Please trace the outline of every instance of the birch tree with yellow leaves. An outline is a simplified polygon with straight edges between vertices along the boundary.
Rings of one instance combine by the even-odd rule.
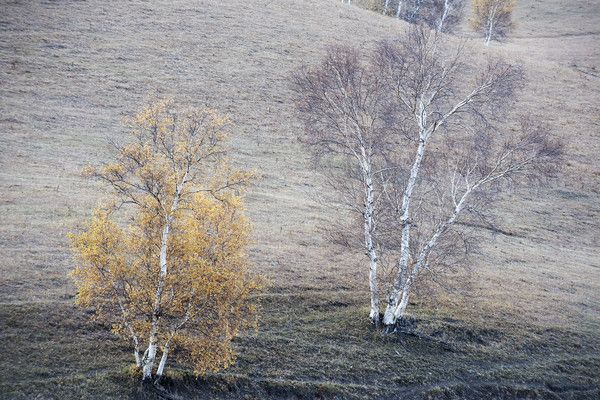
[[[229,121],[212,109],[179,109],[173,100],[167,99],[148,105],[130,122],[132,141],[117,148],[116,161],[85,170],[87,175],[105,182],[114,191],[114,206],[97,210],[85,230],[71,237],[78,265],[72,273],[78,289],[77,301],[80,305],[95,308],[97,317],[111,324],[115,333],[131,341],[136,364],[146,381],[163,376],[169,357],[173,354],[200,374],[228,367],[236,359],[231,343],[241,329],[251,327],[255,320],[256,307],[252,295],[259,287],[258,280],[249,273],[246,253],[250,225],[244,214],[242,194],[252,176],[250,172],[235,170],[228,165],[227,132]]]

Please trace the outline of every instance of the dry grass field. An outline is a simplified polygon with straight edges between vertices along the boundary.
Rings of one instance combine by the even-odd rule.
[[[294,139],[300,127],[294,115],[288,77],[300,64],[316,62],[328,44],[345,42],[367,47],[380,39],[402,33],[406,24],[335,0],[186,0],[171,2],[37,1],[0,1],[0,349],[0,399],[38,399],[152,398],[159,395],[142,392],[128,370],[132,358],[127,346],[73,305],[75,290],[67,275],[73,265],[66,234],[78,228],[105,193],[103,187],[80,177],[82,167],[110,158],[109,139],[120,139],[126,132],[121,122],[152,96],[175,95],[192,104],[209,104],[228,114],[236,124],[232,136],[237,162],[263,175],[248,195],[248,212],[254,225],[251,255],[255,270],[268,276],[272,284],[264,295],[259,329],[238,341],[240,356],[234,368],[198,381],[180,369],[166,383],[181,398],[530,398],[569,399],[600,398],[600,4],[594,0],[519,0],[516,15],[517,29],[508,42],[487,47],[465,27],[462,32],[479,58],[498,53],[526,68],[529,83],[518,105],[520,112],[541,117],[567,144],[568,162],[559,181],[535,192],[524,188],[507,195],[496,210],[502,233],[485,232],[484,252],[473,260],[472,274],[453,277],[469,290],[452,295],[434,288],[435,296],[418,296],[409,307],[418,316],[414,333],[383,337],[370,329],[365,318],[368,302],[363,256],[342,254],[326,242],[318,230],[335,217],[314,199],[322,181],[309,167],[307,153]]]

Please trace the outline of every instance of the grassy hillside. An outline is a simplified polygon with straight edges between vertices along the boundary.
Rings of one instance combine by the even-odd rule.
[[[594,0],[519,1],[516,33],[508,43],[485,48],[477,38],[469,43],[479,57],[499,54],[524,66],[530,81],[518,109],[544,119],[567,144],[569,162],[556,185],[533,192],[524,189],[508,195],[496,211],[503,233],[485,232],[484,253],[473,261],[474,275],[453,277],[471,290],[451,296],[435,288],[436,297],[418,296],[410,307],[418,317],[409,333],[383,338],[365,323],[367,298],[363,255],[341,254],[319,235],[319,228],[335,217],[314,200],[323,182],[308,167],[308,155],[293,139],[300,127],[294,117],[288,81],[291,72],[301,64],[315,62],[329,43],[352,43],[363,47],[404,30],[404,23],[332,0],[257,0],[149,2],[0,1],[0,343],[4,351],[0,364],[0,399],[146,397],[126,370],[132,358],[129,348],[73,306],[74,289],[66,275],[72,266],[65,233],[75,230],[104,192],[104,188],[79,177],[81,167],[110,157],[109,139],[118,139],[126,133],[120,119],[132,114],[150,96],[174,94],[196,104],[207,103],[229,114],[236,124],[233,140],[238,164],[261,171],[262,177],[248,197],[248,212],[255,226],[251,254],[256,270],[270,277],[272,285],[264,297],[259,331],[239,341],[240,361],[228,371],[197,382],[180,371],[169,384],[186,398],[399,398],[483,398],[600,398],[600,127],[600,8]]]

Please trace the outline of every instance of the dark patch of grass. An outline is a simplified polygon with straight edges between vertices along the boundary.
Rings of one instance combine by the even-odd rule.
[[[494,317],[484,321],[459,316],[447,317],[451,310],[434,311],[412,306],[420,317],[412,319],[394,334],[384,335],[370,327],[365,318],[364,294],[353,292],[310,291],[306,293],[265,293],[261,325],[256,333],[251,332],[238,341],[239,359],[235,366],[225,372],[197,378],[180,366],[172,367],[161,391],[140,387],[139,378],[130,367],[132,360],[128,344],[116,339],[107,327],[91,322],[87,313],[66,302],[24,305],[1,305],[0,310],[2,325],[0,344],[5,350],[2,367],[5,372],[0,390],[7,398],[16,399],[33,397],[70,399],[103,398],[270,398],[284,399],[387,398],[436,398],[554,398],[568,395],[576,398],[600,389],[600,339],[597,332],[556,327],[540,327]]]

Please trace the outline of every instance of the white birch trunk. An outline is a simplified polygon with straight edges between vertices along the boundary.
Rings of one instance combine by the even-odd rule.
[[[404,285],[401,279],[408,269],[408,264],[410,257],[410,203],[421,165],[423,159],[428,138],[428,132],[420,134],[419,144],[408,182],[403,195],[401,221],[403,226],[402,230],[401,245],[399,264],[399,273],[394,283],[392,291],[389,297],[388,302],[384,316],[384,324],[390,326],[396,323],[395,311],[396,311]]]
[[[375,221],[374,217],[375,205],[373,177],[371,158],[364,145],[360,145],[360,155],[357,154],[362,172],[362,176],[365,194],[363,217],[364,241],[366,253],[369,258],[370,265],[369,272],[369,284],[371,303],[369,318],[376,326],[379,326],[379,289],[377,276],[378,262],[378,257],[373,234],[375,230]]]
[[[136,349],[136,351],[134,351],[134,355],[136,363],[136,365],[138,368],[142,367],[142,361],[139,353]]]
[[[144,361],[143,372],[143,379],[146,380],[151,378],[156,358],[158,343],[158,323],[160,311],[160,304],[168,270],[167,267],[167,261],[168,239],[172,220],[172,216],[168,216],[163,230],[161,239],[160,262],[160,267],[159,280],[155,297],[155,301],[152,319],[148,350],[146,358]],[[176,204],[174,201],[174,205],[176,208]]]
[[[442,15],[438,24],[437,29],[438,32],[442,32],[444,24],[445,21],[449,13],[450,9],[450,0],[445,0],[444,3],[444,9]]]
[[[403,5],[404,1],[403,0],[399,0],[396,12],[396,18],[400,18],[401,16]]]
[[[371,306],[369,316],[370,320],[377,326],[379,325],[379,313],[380,315],[379,306],[380,301],[379,298],[379,291],[377,279],[377,260],[371,259],[370,264],[369,280],[371,296]]]
[[[369,161],[363,161],[363,171],[365,182],[365,190],[366,198],[364,214],[364,237],[366,250],[370,261],[369,280],[371,301],[371,305],[369,317],[375,325],[379,326],[379,290],[377,277],[378,257],[373,238],[374,226],[374,194],[371,167]]]
[[[138,337],[134,337],[134,354],[136,365],[139,368],[143,367],[142,366],[142,359],[140,356],[139,344],[137,338]]]
[[[178,208],[179,202],[184,186],[187,181],[188,173],[186,172],[182,179],[181,184],[177,185],[176,191],[171,208],[170,212],[166,217],[165,225],[164,225],[161,238],[161,247],[159,259],[160,265],[160,269],[152,317],[150,338],[146,356],[143,361],[143,380],[151,379],[154,366],[156,360],[156,356],[158,344],[158,329],[159,317],[161,310],[161,305],[162,293],[164,289],[166,278],[168,271],[167,255],[168,249],[168,242],[171,225],[173,221],[174,215]]]
[[[449,227],[453,225],[461,212],[467,199],[472,192],[480,183],[477,184],[467,189],[458,202],[449,218],[444,223],[440,224],[431,237],[420,252],[410,277],[406,281],[402,286],[402,295],[396,307],[391,315],[389,320],[391,324],[384,322],[387,325],[395,324],[397,320],[403,317],[405,313],[413,283],[417,280],[418,275],[420,271],[427,263],[427,259],[432,250],[436,245],[439,239]]]
[[[404,317],[405,311],[408,304],[411,286],[408,286],[404,288],[402,292],[402,296],[397,308],[394,313],[395,321]]]
[[[493,29],[493,24],[494,23],[490,22],[487,34],[486,33],[485,45],[488,47],[491,41]]]
[[[164,373],[164,369],[168,358],[169,352],[169,339],[165,345],[163,349],[163,351],[159,365],[157,369],[157,380],[161,379]]]
[[[493,6],[493,7],[490,12],[488,19],[488,27],[486,35],[485,46],[489,46],[493,36],[494,29],[495,13],[496,15],[497,6]]]
[[[389,8],[389,4],[390,0],[385,0],[384,7],[384,14],[387,15]]]

